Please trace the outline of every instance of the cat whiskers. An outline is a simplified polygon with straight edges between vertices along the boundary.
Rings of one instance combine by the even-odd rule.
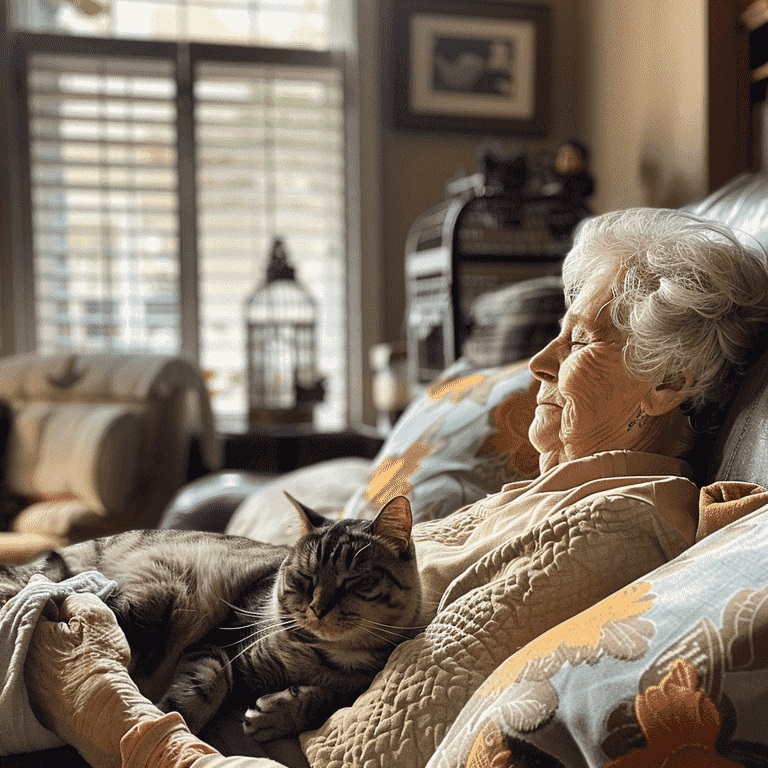
[[[365,633],[374,637],[379,640],[386,642],[396,647],[400,644],[398,641],[395,641],[381,635],[377,632],[371,630],[363,626],[359,626],[356,628]]]
[[[281,622],[280,624],[276,625],[276,630],[274,627],[259,631],[253,634],[259,634],[265,632],[268,634],[263,634],[230,659],[228,662],[222,669],[232,665],[238,658],[270,637],[287,629],[291,629],[295,626],[298,626],[298,622],[294,625],[291,623],[286,624]],[[272,628],[275,631],[267,631]],[[246,640],[250,638],[245,638]]]
[[[299,625],[297,621],[293,620],[288,622],[281,622],[275,623],[272,619],[273,623],[268,626],[262,626],[255,631],[245,637],[233,642],[219,647],[225,648],[238,645],[247,641],[254,637],[257,637],[256,643],[273,634],[277,634],[280,631],[287,631],[295,628]],[[243,627],[244,630],[250,627]]]
[[[222,598],[219,598],[222,602],[230,608],[238,613],[248,616],[260,616],[263,614],[261,612],[253,611],[248,610],[237,606],[233,604]]]
[[[244,630],[261,625],[268,624],[275,621],[275,617],[268,617],[253,622],[232,626],[222,626],[218,628],[226,631],[240,630]]]

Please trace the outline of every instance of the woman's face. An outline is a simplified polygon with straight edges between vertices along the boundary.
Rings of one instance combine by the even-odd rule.
[[[604,450],[648,450],[646,425],[639,422],[628,429],[629,425],[639,417],[642,401],[654,387],[648,382],[637,379],[624,366],[622,355],[625,338],[615,327],[610,319],[611,283],[615,274],[611,271],[595,282],[595,288],[583,289],[564,316],[560,335],[529,361],[530,370],[540,383],[535,416],[529,432],[530,441],[540,454],[540,468],[542,472],[564,461],[585,457]]]

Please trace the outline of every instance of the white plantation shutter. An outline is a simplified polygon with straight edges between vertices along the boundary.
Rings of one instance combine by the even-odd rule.
[[[316,423],[325,427],[341,427],[346,419],[345,361],[346,351],[343,106],[341,74],[337,69],[267,64],[199,62],[195,72],[195,130],[197,150],[198,224],[198,253],[201,365],[212,374],[211,387],[216,410],[225,416],[245,412],[245,345],[243,307],[247,295],[262,282],[273,237],[282,236],[300,282],[316,299],[320,315],[318,332],[319,370],[327,379],[326,399],[316,412]]]
[[[339,35],[339,30],[331,28],[331,18],[341,0],[99,0],[105,11],[101,13],[83,14],[76,9],[77,0],[13,0],[16,25],[25,29],[107,37],[207,41],[322,50],[329,49],[331,34]]]
[[[45,352],[67,349],[89,351],[123,349],[176,352],[180,349],[176,112],[176,87],[173,63],[161,60],[31,53],[28,60],[28,115],[35,305],[38,349]]]
[[[326,378],[326,398],[316,410],[316,425],[326,428],[343,427],[347,418],[346,362],[347,334],[342,71],[330,55],[313,52],[268,53],[269,63],[253,63],[250,52],[222,47],[161,45],[140,57],[122,41],[94,43],[87,54],[36,48],[30,35],[26,67],[34,305],[37,346],[41,351],[141,350],[175,354],[184,350],[196,353],[208,379],[215,410],[225,427],[241,423],[246,412],[244,298],[262,282],[273,237],[282,236],[301,284],[315,297],[318,306],[317,371]]]

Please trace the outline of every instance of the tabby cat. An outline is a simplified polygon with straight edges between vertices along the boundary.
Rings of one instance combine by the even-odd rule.
[[[131,673],[142,692],[166,711],[179,710],[192,731],[199,732],[225,701],[246,710],[244,727],[256,740],[266,741],[318,726],[332,711],[351,702],[381,669],[394,646],[413,634],[420,608],[420,586],[411,534],[411,509],[405,496],[390,501],[372,522],[343,520],[333,523],[291,498],[302,518],[305,533],[294,547],[282,547],[218,534],[172,530],[134,531],[68,546],[25,566],[0,566],[0,606],[37,572],[57,582],[86,570],[97,570],[119,584],[108,602],[126,635],[132,650]]]

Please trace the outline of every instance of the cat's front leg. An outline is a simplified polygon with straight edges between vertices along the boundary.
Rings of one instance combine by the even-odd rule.
[[[226,654],[222,649],[211,645],[207,645],[185,652],[182,656],[176,668],[172,682],[165,694],[158,703],[158,707],[164,711],[178,711],[183,717],[189,729],[194,733],[198,733],[214,716],[232,691],[233,685],[232,667]]]
[[[332,711],[345,703],[331,687],[323,687],[311,685],[296,685],[282,691],[265,695],[258,699],[253,708],[246,710],[243,729],[257,741],[262,742],[297,734],[320,725]]]

